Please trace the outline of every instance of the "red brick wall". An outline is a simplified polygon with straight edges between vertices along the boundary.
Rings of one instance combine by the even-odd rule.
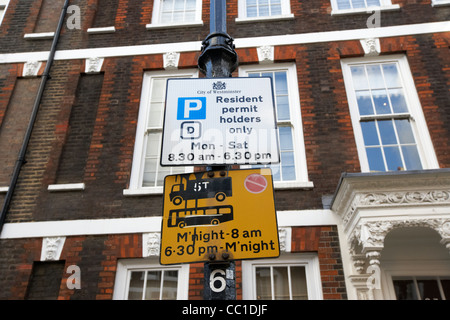
[[[123,45],[136,45],[185,41],[199,41],[204,39],[209,32],[209,1],[202,1],[202,14],[203,26],[189,27],[182,27],[171,29],[146,30],[145,25],[152,23],[153,0],[136,0],[132,1],[120,0],[78,0],[75,4],[80,7],[81,21],[81,30],[71,30],[63,28],[64,36],[61,40],[59,49],[74,49],[90,47],[109,47]],[[291,1],[291,11],[296,19],[290,20],[273,21],[268,24],[264,22],[236,23],[238,0],[227,1],[227,11],[228,15],[227,24],[229,34],[236,38],[242,38],[266,35],[278,35],[353,29],[365,29],[369,14],[362,14],[338,16],[330,14],[331,10],[330,0],[307,1]],[[50,45],[50,41],[31,41],[23,39],[23,34],[35,32],[37,26],[42,23],[45,25],[58,18],[62,4],[49,5],[54,9],[48,21],[40,22],[39,15],[43,0],[11,0],[8,10],[1,27],[0,38],[0,52],[31,51],[46,51]],[[447,21],[450,8],[444,7],[437,8],[431,6],[431,0],[412,1],[404,0],[395,0],[392,2],[400,4],[402,10],[388,11],[382,12],[381,26],[389,26],[440,21]],[[114,25],[117,31],[113,34],[87,34],[86,29],[93,27],[105,27]],[[43,30],[47,31],[50,26],[46,26]],[[45,0],[52,1],[63,1],[59,0]],[[55,25],[54,21],[50,24]]]
[[[112,299],[118,259],[125,258],[142,258],[142,234],[125,234],[124,235],[78,236],[67,237],[60,257],[65,263],[58,299],[63,300],[91,299],[104,300]],[[331,226],[324,226],[320,227],[292,227],[292,240],[291,249],[292,253],[303,252],[314,252],[318,254],[324,299],[346,299],[345,287],[337,233],[336,228]],[[10,240],[2,240],[0,250],[0,266],[8,266],[7,270],[3,270],[0,274],[0,283],[7,285],[8,290],[3,290],[0,294],[0,299],[24,299],[32,270],[33,262],[40,260],[42,241],[41,237],[32,239]],[[202,300],[204,283],[203,263],[190,264],[189,285],[189,300]],[[73,274],[65,272],[71,264],[80,267],[81,289],[68,289],[67,280]],[[236,261],[236,295],[238,300],[242,300],[242,269],[240,261]]]
[[[9,221],[46,220],[71,218],[112,217],[152,215],[160,215],[162,197],[124,198],[122,193],[129,185],[143,75],[146,70],[163,70],[162,54],[146,56],[106,58],[103,67],[104,77],[83,180],[88,188],[82,193],[48,193],[47,186],[57,181],[57,171],[63,146],[67,138],[71,108],[75,102],[76,84],[84,65],[80,60],[57,61],[52,70],[52,80],[48,83],[27,157],[28,163],[23,169],[22,177],[35,181],[32,187],[19,181],[15,200],[8,215]],[[342,58],[364,55],[359,40],[275,47],[275,62],[295,62],[297,69],[303,131],[309,179],[315,184],[313,190],[276,190],[277,210],[294,210],[322,208],[321,196],[334,193],[341,172],[359,172],[360,168],[340,63]],[[383,55],[402,53],[406,54],[440,166],[446,167],[450,166],[449,145],[449,133],[450,123],[448,107],[450,75],[448,51],[449,34],[442,34],[388,38],[381,38],[381,50]],[[8,67],[11,71],[4,79],[0,104],[4,115],[11,96],[14,73],[21,68],[21,64]],[[255,48],[237,49],[241,65],[258,63]],[[179,68],[195,68],[199,52],[181,53]],[[103,190],[101,196],[92,190]]]

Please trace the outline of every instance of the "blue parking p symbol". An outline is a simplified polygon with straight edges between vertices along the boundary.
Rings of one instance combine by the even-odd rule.
[[[177,113],[177,120],[196,119],[206,119],[206,97],[184,97],[182,98],[178,98]]]

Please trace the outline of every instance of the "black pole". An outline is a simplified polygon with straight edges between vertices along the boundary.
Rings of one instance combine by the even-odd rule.
[[[60,16],[58,25],[55,33],[47,62],[35,100],[29,122],[21,148],[17,159],[9,186],[0,215],[0,235],[5,221],[7,212],[9,208],[22,166],[26,163],[25,157],[31,135],[37,115],[43,94],[47,81],[50,77],[50,69],[53,63],[54,57],[62,28],[69,3],[69,0],[65,0]]]
[[[210,34],[205,39],[202,44],[202,52],[198,60],[198,65],[201,72],[204,73],[207,78],[231,77],[232,73],[238,66],[238,59],[233,42],[233,38],[227,34],[226,17],[226,0],[211,0],[210,9]]]
[[[198,65],[201,72],[208,78],[224,78],[231,77],[233,71],[238,67],[238,57],[233,43],[233,39],[227,34],[226,17],[226,0],[211,0],[210,5],[210,33],[202,43],[202,52],[198,60]],[[210,255],[210,262],[204,263],[204,291],[203,295],[205,300],[236,300],[236,294],[235,261],[228,261],[219,263],[215,262],[215,254]],[[215,166],[211,167],[207,167],[207,171],[214,170],[228,170],[228,166]],[[216,275],[223,278],[219,280],[217,288]],[[221,283],[225,284],[222,287]]]

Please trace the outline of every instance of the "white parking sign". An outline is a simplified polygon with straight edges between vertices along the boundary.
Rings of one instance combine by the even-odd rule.
[[[268,76],[259,78],[229,78],[195,79],[169,79],[167,84],[163,139],[161,157],[161,166],[217,165],[234,164],[266,164],[279,162],[279,153],[272,81]]]

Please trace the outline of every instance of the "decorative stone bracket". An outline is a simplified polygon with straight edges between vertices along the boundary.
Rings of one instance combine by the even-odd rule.
[[[42,242],[41,257],[40,261],[56,261],[60,259],[61,254],[65,241],[66,237],[45,237],[47,238],[43,238]]]
[[[151,233],[146,233],[142,235],[142,244],[143,242],[142,249],[143,249],[142,256],[145,257],[158,257],[160,254],[161,232],[153,232]]]

